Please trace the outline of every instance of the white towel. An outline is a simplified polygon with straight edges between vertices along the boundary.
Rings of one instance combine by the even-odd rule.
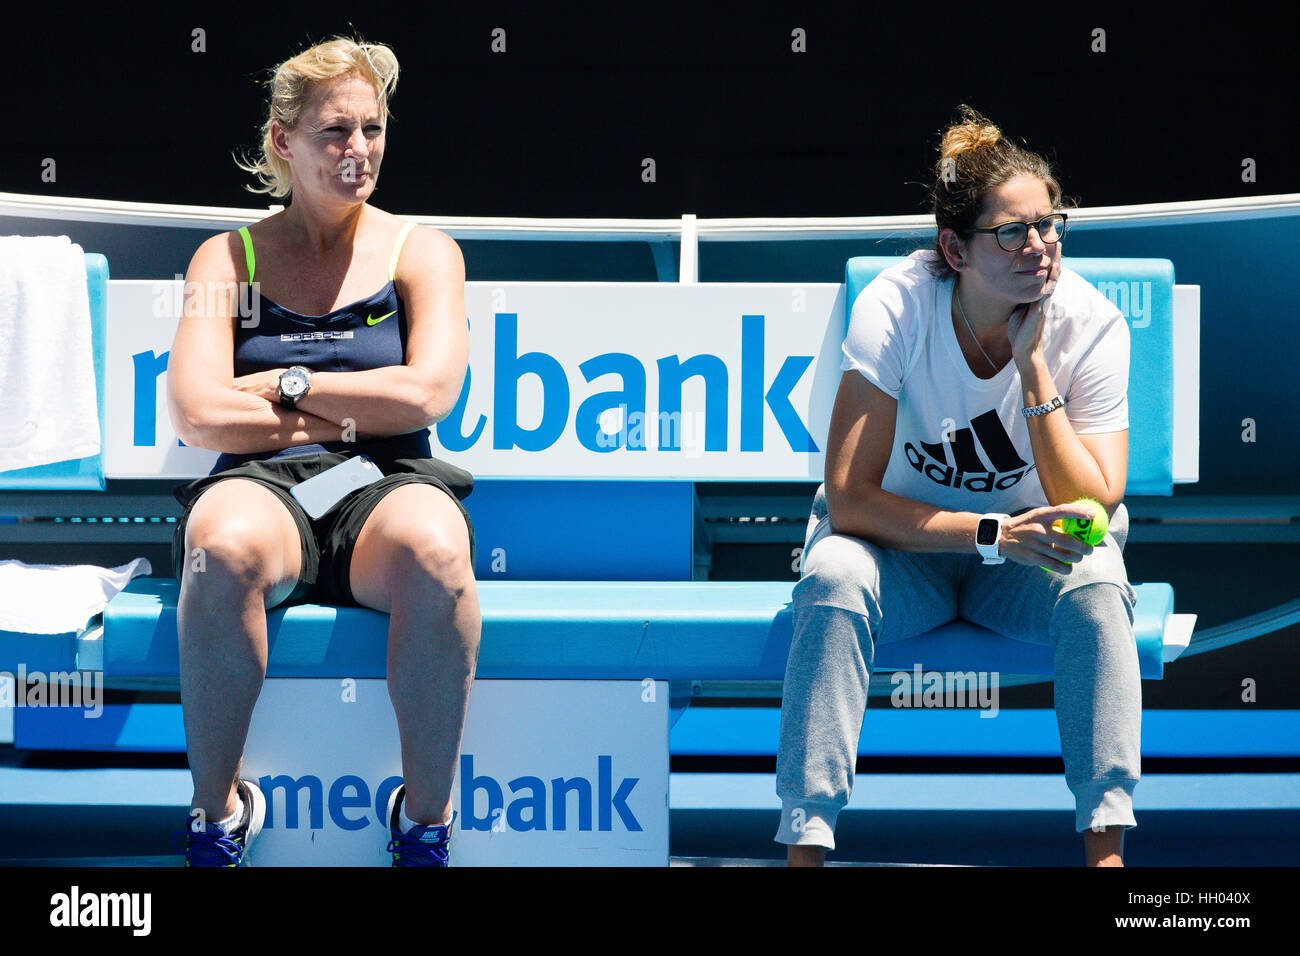
[[[101,451],[84,252],[66,236],[0,237],[0,410],[0,472],[91,456]]]
[[[89,565],[62,566],[54,565],[28,565],[16,560],[0,561],[0,630],[37,634],[60,634],[81,631],[134,577],[152,573],[151,563],[143,557],[113,569]]]

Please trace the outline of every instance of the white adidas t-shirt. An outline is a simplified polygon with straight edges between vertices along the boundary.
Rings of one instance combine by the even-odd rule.
[[[922,249],[875,278],[854,301],[841,369],[855,369],[898,402],[894,444],[882,487],[894,494],[953,511],[1010,513],[1048,504],[1033,459],[1018,369],[1012,360],[991,379],[981,380],[971,370],[958,344],[951,317],[954,281],[935,279],[926,264],[935,253]],[[1076,433],[1104,433],[1128,429],[1129,328],[1119,310],[1080,275],[1064,267],[1046,307],[1042,350],[1057,390],[1066,403],[1065,412]]]

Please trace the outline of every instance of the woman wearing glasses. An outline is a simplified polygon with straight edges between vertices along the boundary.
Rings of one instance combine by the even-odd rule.
[[[778,835],[792,865],[819,865],[834,844],[835,819],[849,799],[875,644],[908,639],[959,617],[1012,638],[1054,647],[1056,708],[1066,770],[1088,865],[1120,865],[1122,830],[1133,825],[1132,793],[1139,776],[1141,681],[1131,627],[1133,599],[1120,551],[1126,534],[1128,328],[1120,312],[1085,280],[1059,264],[1067,216],[1059,212],[1061,189],[1044,159],[1015,145],[972,108],[943,137],[933,193],[937,244],[882,272],[854,302],[829,434],[824,486],[817,493],[794,601],[795,632],[785,677],[777,782],[784,809]],[[1111,515],[1110,533],[1095,549],[1051,527],[1056,519],[1092,515],[1080,498],[1096,499]]]

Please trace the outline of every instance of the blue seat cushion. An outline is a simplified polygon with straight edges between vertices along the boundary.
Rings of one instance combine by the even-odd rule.
[[[0,629],[0,672],[16,675],[21,665],[27,673],[69,672],[77,668],[77,636],[75,632],[67,632],[60,634],[31,634]]]
[[[500,679],[620,679],[783,680],[792,632],[790,605],[792,582],[496,582],[478,583],[483,626],[477,676]],[[387,615],[366,609],[305,604],[268,611],[268,677],[382,678],[386,675]],[[110,603],[105,613],[104,670],[108,677],[176,677],[178,670],[176,623],[177,581],[144,577],[134,581]],[[997,671],[1012,674],[1052,675],[1052,647],[1014,641],[959,621],[908,641],[882,645],[877,652],[877,668]],[[1143,677],[1161,677],[1164,621],[1173,610],[1173,591],[1168,584],[1139,585],[1135,627]]]

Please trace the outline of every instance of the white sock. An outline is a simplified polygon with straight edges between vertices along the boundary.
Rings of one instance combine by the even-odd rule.
[[[408,817],[405,811],[405,801],[403,800],[399,813],[399,824],[400,832],[405,833],[409,833],[412,828],[419,825],[430,825],[428,824],[419,824]],[[443,824],[434,824],[437,825],[445,825]]]
[[[233,815],[226,819],[215,823],[216,826],[222,829],[224,833],[228,836],[237,829],[243,818],[244,808],[244,804],[241,798],[237,795],[237,804]]]
[[[405,802],[403,799],[403,803],[399,813],[399,828],[402,833],[409,833],[414,826],[419,825],[408,817],[405,811]]]

